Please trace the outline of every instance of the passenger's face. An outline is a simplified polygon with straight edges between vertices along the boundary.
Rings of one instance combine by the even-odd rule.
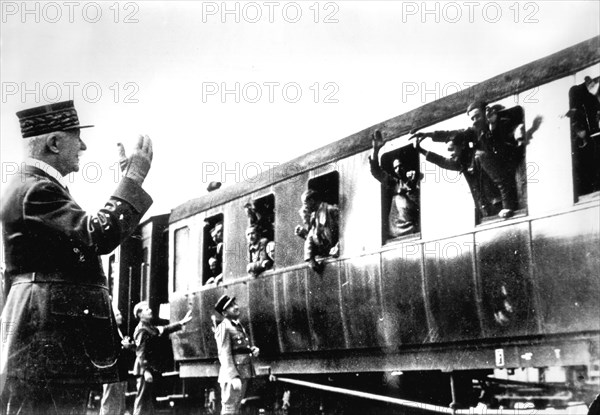
[[[223,238],[223,232],[222,228],[218,228],[213,234],[213,238],[214,242],[218,243],[222,242]]]
[[[448,144],[448,145],[447,149],[450,154],[450,157],[453,158],[459,158],[462,151],[462,148],[451,141]]]
[[[472,110],[467,114],[473,123],[473,127],[477,129],[480,129],[484,127],[486,122],[484,114],[482,110],[478,108],[476,108]]]
[[[487,114],[487,119],[488,123],[493,124],[495,124],[497,121],[498,116],[496,112],[492,112]]]
[[[258,236],[256,230],[253,228],[251,228],[247,230],[246,234],[247,242],[250,244],[255,244],[257,240]]]
[[[393,169],[394,173],[398,176],[400,176],[402,170],[400,160],[396,159],[394,159],[393,162]]]
[[[78,172],[80,167],[79,165],[82,152],[86,150],[87,147],[80,137],[80,130],[71,130],[73,131],[61,132],[59,133],[59,137],[57,144],[59,151],[58,155],[59,161],[57,169],[63,176],[73,172]]]

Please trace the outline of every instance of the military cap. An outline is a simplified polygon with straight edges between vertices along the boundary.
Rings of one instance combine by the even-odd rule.
[[[215,305],[215,310],[221,314],[222,314],[225,309],[229,307],[232,303],[236,301],[236,297],[229,297],[228,295],[224,295],[219,298],[219,299]]]
[[[500,104],[496,104],[491,106],[490,106],[486,109],[486,113],[488,114],[492,114],[497,113],[505,109],[506,108],[502,105]]]
[[[486,102],[477,100],[479,101],[477,101],[471,102],[468,106],[466,113],[468,113],[467,114],[475,109],[482,109],[482,110],[486,108],[487,104]]]
[[[35,107],[17,112],[16,114],[19,119],[22,137],[27,138],[47,133],[77,129],[93,127],[93,125],[80,125],[76,109],[72,100]]]
[[[138,317],[138,313],[149,306],[149,305],[148,301],[141,301],[134,306],[133,310],[133,314],[136,318]]]

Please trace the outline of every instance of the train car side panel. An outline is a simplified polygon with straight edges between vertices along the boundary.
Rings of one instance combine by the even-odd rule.
[[[381,295],[380,254],[376,254],[347,260],[342,263],[343,271],[341,275],[341,299],[342,313],[345,318],[344,322],[348,336],[348,344],[350,348],[380,347],[384,344],[383,325],[380,320],[383,315]]]
[[[248,285],[250,299],[255,299],[248,304],[248,313],[251,318],[251,322],[250,329],[256,345],[260,348],[262,356],[271,356],[280,353],[277,326],[271,323],[276,321],[274,283],[273,278],[269,277],[256,279]]]
[[[543,318],[543,333],[553,333],[598,330],[600,326],[600,273],[600,232],[598,220],[600,209],[596,206],[586,209],[533,221],[532,225],[533,239],[533,252],[535,276],[541,300],[541,314]]]
[[[430,332],[435,332],[434,322],[428,319],[424,291],[422,259],[422,245],[418,243],[407,243],[398,244],[397,249],[386,251],[381,254],[382,272],[381,271],[383,306],[383,321],[381,322],[384,339],[383,346],[394,347],[405,344],[420,344],[426,342]]]
[[[477,266],[481,291],[481,303],[483,324],[486,337],[498,337],[528,335],[536,333],[539,328],[536,312],[536,306],[530,272],[531,257],[529,223],[523,222],[516,225],[490,229],[475,233]]]
[[[312,350],[313,344],[309,329],[307,306],[306,269],[298,269],[274,276],[276,292],[277,327],[279,332],[280,346],[282,352],[299,352]]]
[[[475,283],[472,255],[474,242],[472,233],[460,237],[429,242],[424,244],[424,249],[426,288],[431,315],[435,318],[435,332],[430,333],[432,342],[463,340],[481,337],[481,330],[477,305],[477,291]]]
[[[313,345],[315,350],[322,350],[341,349],[346,347],[346,336],[342,322],[340,298],[340,265],[337,261],[326,264],[324,272],[320,275],[310,270],[307,271],[307,305],[311,335],[313,340]]]
[[[170,336],[172,341],[172,345],[174,356],[176,360],[184,360],[192,358],[203,357],[207,355],[207,344],[205,338],[205,328],[210,326],[210,319],[207,323],[205,316],[205,307],[201,300],[201,296],[197,295],[191,296],[187,295],[172,295],[170,309],[172,316],[171,320],[176,321],[179,316],[183,317],[187,311],[191,308],[192,312],[195,317],[183,329]]]

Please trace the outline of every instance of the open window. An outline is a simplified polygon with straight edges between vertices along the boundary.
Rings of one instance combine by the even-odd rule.
[[[205,219],[203,243],[203,260],[202,283],[207,284],[216,283],[220,281],[222,277],[223,265],[223,235],[224,217],[222,213]]]
[[[571,126],[571,147],[573,170],[574,196],[576,202],[587,196],[600,191],[600,94],[599,90],[600,78],[585,77],[583,83],[572,87],[569,91],[569,110],[568,114]]]
[[[275,260],[274,251],[275,244],[274,237],[275,203],[274,195],[271,194],[252,201],[245,204],[244,208],[248,218],[248,226],[246,230],[246,240],[248,252],[248,257],[247,272],[253,275],[257,275],[268,269],[272,268]]]
[[[312,179],[308,183],[308,189],[302,194],[302,205],[299,211],[303,223],[296,228],[296,234],[305,240],[304,249],[304,261],[310,261],[312,267],[316,270],[315,261],[317,257],[339,256],[339,174],[336,170],[332,172]]]
[[[378,169],[373,170],[373,175],[381,182],[382,232],[382,238],[384,242],[420,233],[420,184],[421,176],[418,153],[411,144],[410,145],[382,154]]]
[[[335,171],[314,178],[308,181],[308,188],[320,195],[322,201],[330,204],[337,205],[339,204],[339,172]]]
[[[526,149],[529,142],[541,122],[541,118],[537,117],[533,120],[529,129],[525,128],[525,116],[523,107],[517,106],[506,108],[499,104],[486,107],[486,117],[488,132],[478,139],[472,168],[476,175],[471,179],[477,181],[480,195],[480,200],[475,204],[480,207],[477,211],[477,223],[488,222],[492,220],[505,219],[516,214],[525,214],[527,205]]]

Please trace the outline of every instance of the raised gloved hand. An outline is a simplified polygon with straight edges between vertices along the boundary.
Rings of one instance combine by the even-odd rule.
[[[153,156],[152,143],[151,139],[146,135],[144,136],[140,135],[133,154],[129,157],[126,156],[124,146],[120,143],[116,144],[119,148],[119,161],[121,169],[125,176],[131,179],[141,186],[150,168]]]

